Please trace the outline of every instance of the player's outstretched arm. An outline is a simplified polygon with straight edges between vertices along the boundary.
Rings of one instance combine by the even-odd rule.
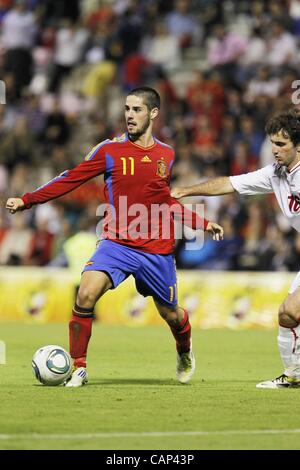
[[[211,234],[213,239],[214,240],[218,241],[223,240],[224,231],[223,227],[213,222],[208,222],[207,226],[205,231]]]
[[[16,212],[21,211],[25,209],[25,205],[22,199],[20,198],[9,198],[6,203],[6,208],[11,214],[15,214]]]
[[[67,170],[34,191],[30,193],[25,194],[19,198],[11,198],[7,201],[6,208],[13,214],[18,211],[31,208],[34,204],[41,204],[57,198],[66,194],[75,189],[90,179],[103,173],[104,173],[106,166],[106,161],[103,155],[103,148],[101,144],[98,144],[90,153],[85,160],[71,170]]]
[[[184,197],[191,196],[196,196],[200,195],[203,196],[207,196],[222,195],[232,193],[235,191],[232,185],[229,177],[218,177],[199,184],[187,187],[174,187],[171,191],[171,196],[177,199]]]

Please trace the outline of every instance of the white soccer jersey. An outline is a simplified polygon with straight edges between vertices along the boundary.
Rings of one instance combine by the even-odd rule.
[[[232,185],[237,192],[244,195],[253,195],[260,194],[275,193],[276,198],[281,209],[284,214],[293,228],[300,232],[300,162],[298,162],[290,172],[286,168],[274,163],[256,171],[236,176],[231,176],[230,179]]]

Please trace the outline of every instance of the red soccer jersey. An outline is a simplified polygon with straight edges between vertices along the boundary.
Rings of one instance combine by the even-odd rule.
[[[171,254],[174,249],[174,219],[183,221],[183,206],[170,196],[170,190],[169,186],[172,166],[174,161],[174,152],[172,148],[154,138],[154,144],[146,149],[130,141],[127,134],[120,137],[102,142],[92,149],[83,162],[73,169],[66,171],[32,193],[26,193],[22,198],[27,208],[34,204],[43,203],[68,193],[88,180],[103,173],[105,178],[105,195],[106,203],[110,205],[106,213],[105,224],[102,238],[106,238],[145,252],[157,254]],[[184,211],[184,223],[190,227],[205,229],[208,222],[192,211]],[[159,217],[157,210],[158,206],[163,204],[168,207],[172,206],[173,214],[166,210]]]

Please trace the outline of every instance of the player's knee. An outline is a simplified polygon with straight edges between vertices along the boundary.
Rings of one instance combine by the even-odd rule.
[[[278,316],[280,325],[287,328],[292,328],[296,327],[299,323],[299,316],[300,316],[299,312],[294,303],[287,300],[285,300],[279,309],[279,314]]]
[[[174,328],[178,328],[179,327],[181,323],[180,319],[176,310],[168,310],[166,313],[164,318],[167,323],[168,323],[170,327]]]
[[[97,295],[98,293],[93,289],[88,286],[86,287],[80,287],[77,297],[77,299],[76,303],[80,306],[84,308],[93,308],[97,300]]]
[[[171,312],[167,317],[166,320],[169,325],[173,327],[178,327],[180,326],[180,322],[178,318],[178,314],[177,316],[175,312]]]

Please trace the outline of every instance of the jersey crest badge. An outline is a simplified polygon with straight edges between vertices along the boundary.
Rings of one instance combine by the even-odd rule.
[[[158,160],[157,163],[157,170],[156,174],[162,178],[166,178],[168,175],[168,170],[166,162],[163,160]]]

